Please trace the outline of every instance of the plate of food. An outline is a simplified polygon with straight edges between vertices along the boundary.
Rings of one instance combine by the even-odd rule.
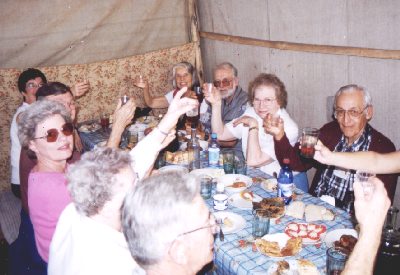
[[[277,188],[277,179],[275,178],[271,178],[269,179],[265,179],[260,182],[260,185],[265,191],[270,192],[276,192]]]
[[[235,193],[229,197],[228,202],[231,205],[237,208],[244,209],[252,209],[253,207],[253,201],[255,202],[259,202],[263,199],[261,197],[248,190],[245,190],[239,193]]]
[[[227,174],[219,178],[219,181],[223,183],[225,187],[225,191],[230,194],[235,193],[237,193],[249,188],[252,184],[252,179],[244,175],[238,174]]]
[[[326,226],[322,224],[306,223],[289,222],[291,223],[287,224],[284,230],[285,234],[286,234],[290,237],[298,237],[302,238],[303,244],[315,244],[321,242],[321,240],[325,237],[326,231]]]
[[[200,169],[196,169],[191,171],[190,174],[198,176],[206,175],[207,176],[218,179],[220,177],[224,175],[225,175],[225,173],[223,169],[211,168],[204,168]]]
[[[95,122],[94,123],[81,125],[78,130],[81,132],[83,132],[87,133],[94,132],[100,129],[101,127],[101,125]]]
[[[252,201],[253,207],[253,209],[261,209],[261,211],[265,217],[268,217],[272,219],[276,219],[282,217],[285,213],[285,205],[284,201],[282,197],[275,197],[271,198],[264,198],[259,202]]]
[[[300,252],[302,247],[302,238],[298,237],[294,238],[290,238],[289,236],[284,233],[277,233],[273,234],[268,234],[264,236],[260,239],[255,239],[255,243],[259,252],[270,257],[278,258],[294,256]]]
[[[213,213],[215,218],[221,220],[221,227],[224,234],[231,234],[236,233],[246,227],[246,223],[245,219],[241,216],[235,213],[227,211],[218,211],[220,212],[215,212]]]
[[[337,229],[328,232],[325,237],[324,240],[325,243],[328,248],[333,246],[338,247],[342,247],[350,251],[350,253],[353,249],[356,243],[358,238],[358,234],[356,230],[352,229]]]
[[[295,275],[301,274],[316,275],[320,274],[320,273],[317,268],[311,261],[304,259],[298,259],[294,260],[283,260],[276,262],[271,265],[267,271],[266,275],[276,275],[280,274]]]
[[[169,165],[162,167],[159,169],[157,170],[161,173],[172,172],[178,172],[186,174],[189,172],[187,168],[183,166],[175,165]]]

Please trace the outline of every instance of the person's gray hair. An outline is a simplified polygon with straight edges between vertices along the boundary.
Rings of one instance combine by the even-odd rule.
[[[185,230],[185,226],[188,208],[192,204],[194,199],[199,193],[199,183],[197,178],[190,175],[186,175],[174,172],[170,172],[150,177],[144,180],[126,196],[123,206],[122,215],[122,221],[123,231],[131,253],[136,262],[145,269],[160,262],[174,240]]]
[[[213,71],[214,75],[217,70],[223,70],[221,69],[227,70],[231,70],[234,77],[238,77],[238,71],[237,69],[232,63],[228,62],[222,62],[214,67]]]
[[[367,90],[363,87],[355,84],[350,84],[339,88],[335,95],[334,102],[334,109],[336,109],[336,105],[337,99],[341,94],[347,93],[362,92],[363,96],[363,104],[364,108],[369,107],[367,106],[372,106],[372,100],[371,96]]]
[[[176,79],[176,71],[178,68],[182,68],[186,69],[191,76],[192,78],[192,86],[199,86],[199,82],[196,68],[190,63],[185,61],[175,64],[172,68],[172,72],[171,76],[172,80],[172,85],[175,90],[177,88]],[[192,87],[187,87],[190,88]]]
[[[65,121],[67,123],[72,121],[69,113],[66,109],[64,105],[58,102],[47,100],[40,100],[42,101],[37,101],[31,104],[25,111],[20,114],[18,124],[18,136],[21,146],[27,149],[30,141],[36,137],[36,128],[38,124],[51,117],[55,115],[61,115]],[[30,152],[31,155],[34,152]]]
[[[89,217],[98,213],[104,207],[105,203],[111,200],[113,196],[118,183],[115,176],[123,169],[131,166],[132,160],[128,152],[125,152],[118,149],[105,147],[98,147],[92,151],[85,153],[80,160],[69,167],[66,175],[68,183],[68,189],[75,206],[78,212]]]

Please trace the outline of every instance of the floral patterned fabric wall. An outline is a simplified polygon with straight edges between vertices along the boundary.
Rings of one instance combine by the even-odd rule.
[[[49,81],[58,81],[70,85],[85,79],[89,80],[91,88],[88,93],[77,100],[79,106],[78,117],[78,122],[98,118],[101,112],[107,112],[112,113],[121,94],[126,94],[134,99],[140,107],[145,107],[142,90],[133,85],[134,79],[140,75],[147,79],[153,96],[162,95],[172,89],[171,78],[171,69],[174,64],[182,61],[195,62],[195,43],[190,43],[180,46],[125,58],[93,63],[50,67],[40,67]],[[0,192],[10,187],[10,140],[9,131],[13,115],[18,106],[22,103],[22,97],[17,88],[17,79],[22,70],[18,69],[0,69],[0,148]]]

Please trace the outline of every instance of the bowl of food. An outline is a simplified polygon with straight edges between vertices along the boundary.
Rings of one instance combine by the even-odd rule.
[[[226,174],[218,179],[219,181],[220,182],[224,184],[225,190],[229,194],[241,192],[248,188],[252,185],[252,179],[244,175],[238,174]]]

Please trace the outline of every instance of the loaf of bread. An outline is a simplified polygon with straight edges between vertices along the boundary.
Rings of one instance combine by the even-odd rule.
[[[305,208],[305,204],[303,202],[299,201],[293,201],[286,209],[286,215],[291,216],[298,219],[303,219],[304,212]]]
[[[316,205],[310,204],[305,207],[305,214],[306,220],[307,222],[311,222],[321,220],[332,220],[334,219],[334,215],[332,211],[327,209],[323,206]]]

